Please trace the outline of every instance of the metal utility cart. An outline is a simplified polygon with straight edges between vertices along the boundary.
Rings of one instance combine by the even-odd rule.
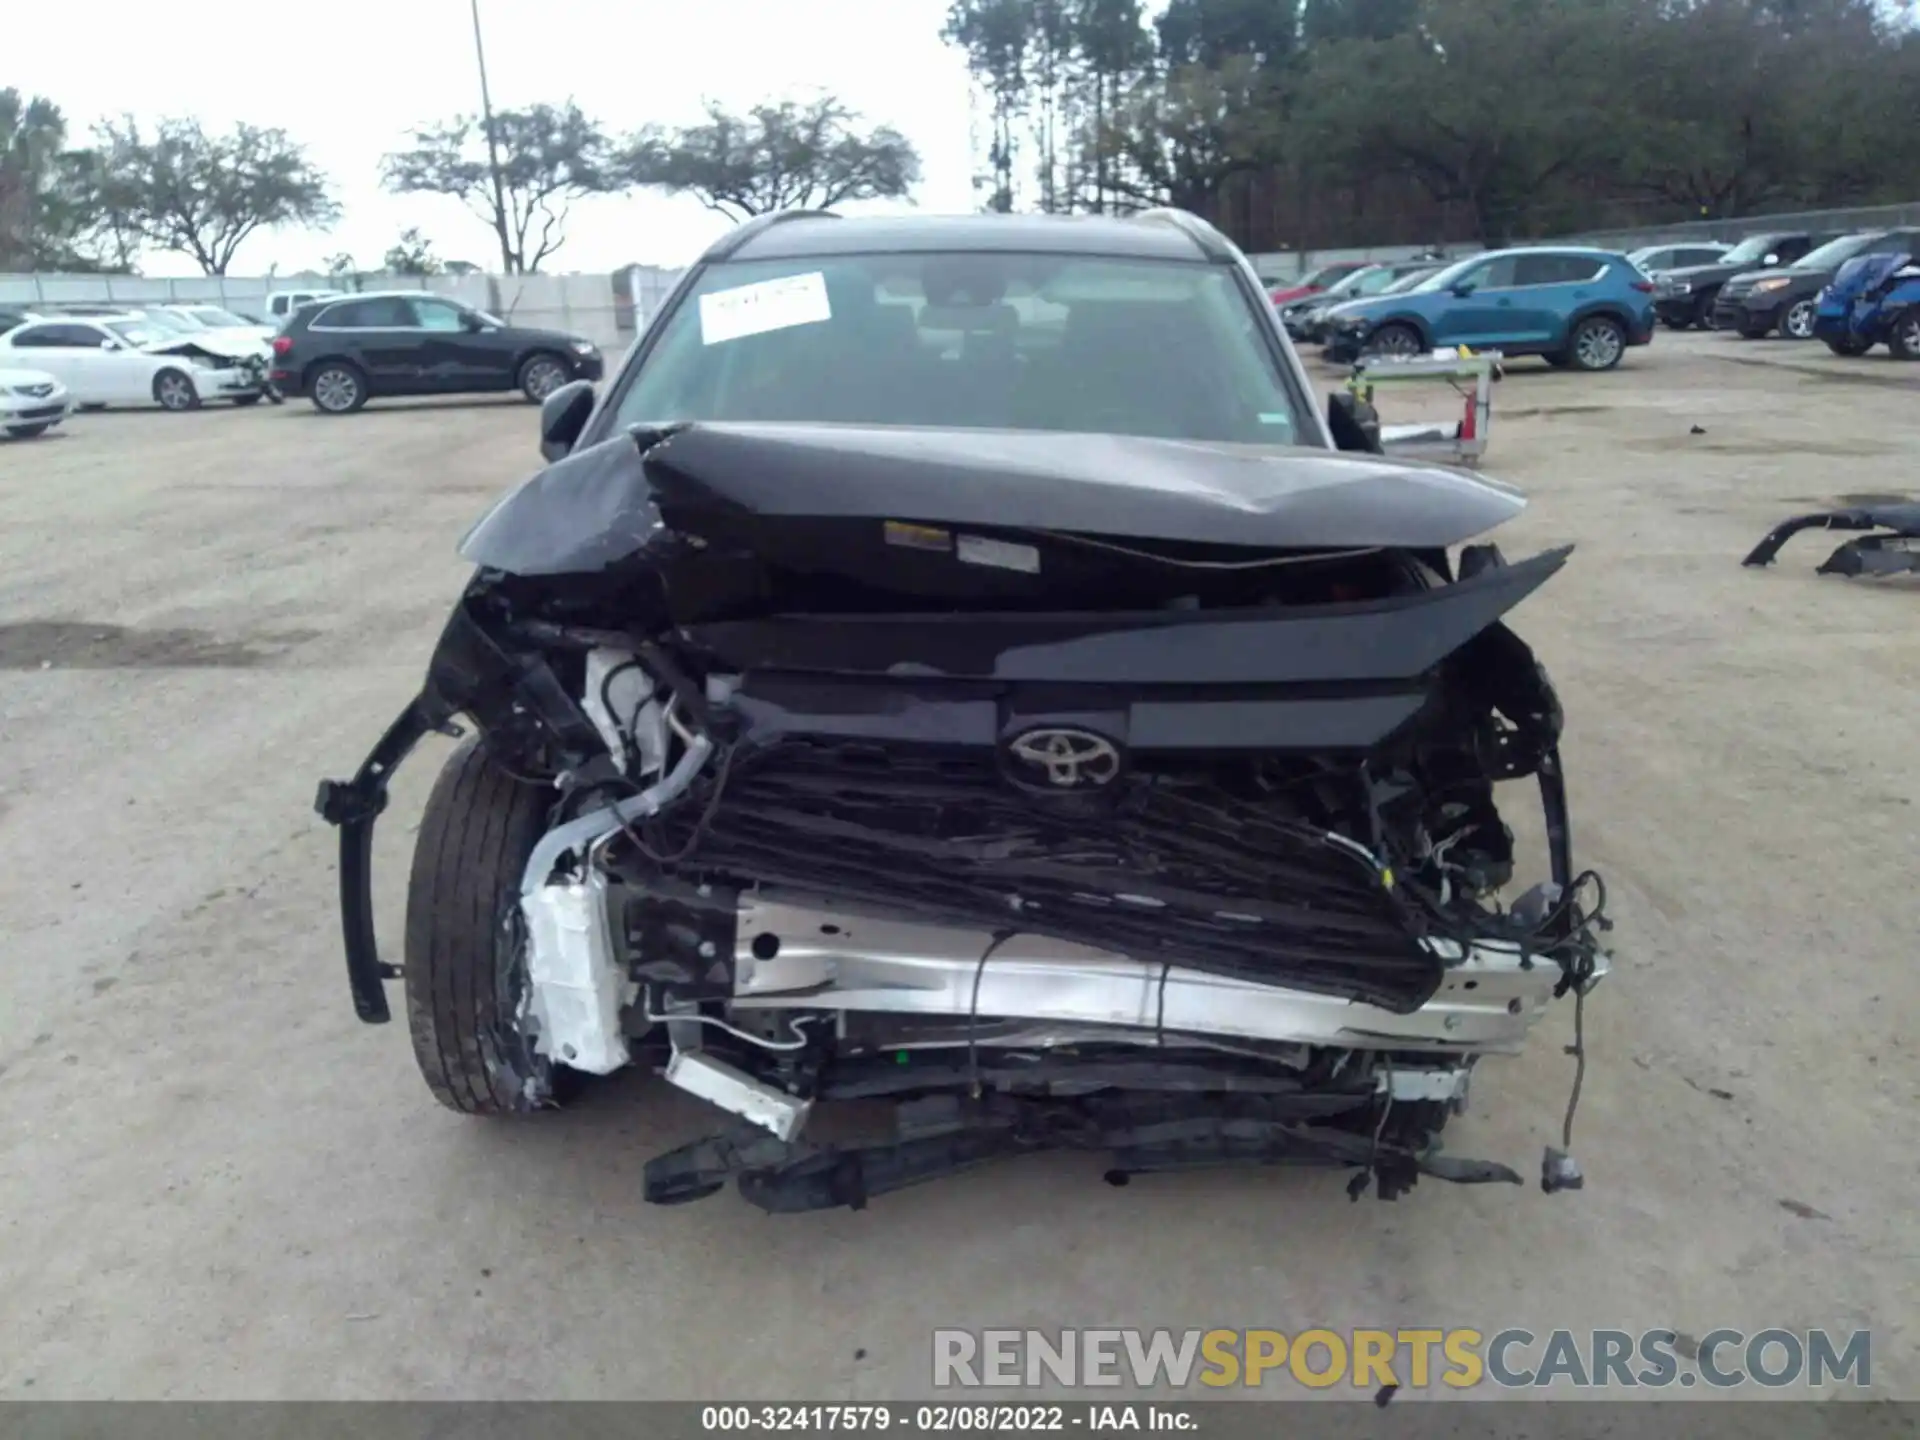
[[[1376,385],[1399,382],[1445,380],[1463,398],[1463,416],[1458,422],[1434,422],[1380,426],[1382,444],[1390,453],[1425,455],[1471,465],[1477,463],[1485,449],[1491,414],[1491,385],[1501,377],[1500,352],[1437,351],[1413,357],[1366,356],[1354,363],[1347,387],[1356,398],[1372,406]]]

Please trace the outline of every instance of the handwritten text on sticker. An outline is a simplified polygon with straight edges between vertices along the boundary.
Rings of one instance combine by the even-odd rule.
[[[712,345],[752,335],[826,321],[832,317],[823,273],[811,272],[703,294],[699,300],[703,344]]]

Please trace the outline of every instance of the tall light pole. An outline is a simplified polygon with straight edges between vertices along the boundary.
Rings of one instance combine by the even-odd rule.
[[[490,99],[485,62],[478,0],[470,0],[470,4],[483,111],[483,122],[487,144],[491,182],[495,205],[496,231],[500,243],[504,270],[511,273],[513,268],[513,257],[508,235],[508,222],[496,130]]]

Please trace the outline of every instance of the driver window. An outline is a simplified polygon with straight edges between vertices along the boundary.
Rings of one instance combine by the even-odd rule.
[[[418,328],[439,332],[461,331],[464,327],[464,314],[458,307],[448,302],[435,300],[413,300],[411,305]]]
[[[1489,261],[1470,272],[1465,278],[1471,281],[1478,290],[1496,290],[1514,287],[1518,256],[1504,256]]]

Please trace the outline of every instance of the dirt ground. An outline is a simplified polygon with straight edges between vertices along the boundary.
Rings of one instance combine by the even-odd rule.
[[[336,929],[333,836],[310,812],[317,778],[348,773],[411,691],[464,572],[453,543],[501,488],[536,468],[533,412],[518,403],[382,406],[341,421],[285,410],[84,415],[43,441],[0,446],[0,1277],[0,1397],[910,1397],[927,1393],[934,1326],[1458,1326],[1872,1329],[1875,1389],[1920,1397],[1913,1201],[1918,1143],[1913,877],[1920,823],[1920,585],[1815,577],[1829,538],[1802,537],[1769,572],[1741,569],[1739,557],[1786,513],[1920,486],[1920,366],[1834,359],[1799,345],[1664,335],[1613,375],[1567,376],[1526,361],[1498,388],[1488,470],[1525,486],[1532,508],[1500,538],[1509,556],[1578,541],[1571,566],[1517,614],[1566,699],[1577,858],[1605,872],[1617,922],[1618,966],[1587,1009],[1591,1061],[1575,1139],[1588,1187],[1577,1195],[1427,1182],[1399,1204],[1348,1204],[1339,1175],[1217,1172],[1103,1186],[1096,1157],[1037,1157],[880,1200],[867,1212],[769,1219],[729,1194],[676,1210],[642,1204],[641,1164],[703,1123],[696,1106],[646,1078],[616,1079],[577,1111],[501,1126],[442,1112],[416,1077],[402,1026],[364,1027],[351,1014]],[[1569,1010],[1558,1011],[1525,1057],[1485,1068],[1449,1148],[1534,1171],[1567,1101]],[[383,933],[397,949],[400,881],[437,749],[404,769],[382,836]]]

